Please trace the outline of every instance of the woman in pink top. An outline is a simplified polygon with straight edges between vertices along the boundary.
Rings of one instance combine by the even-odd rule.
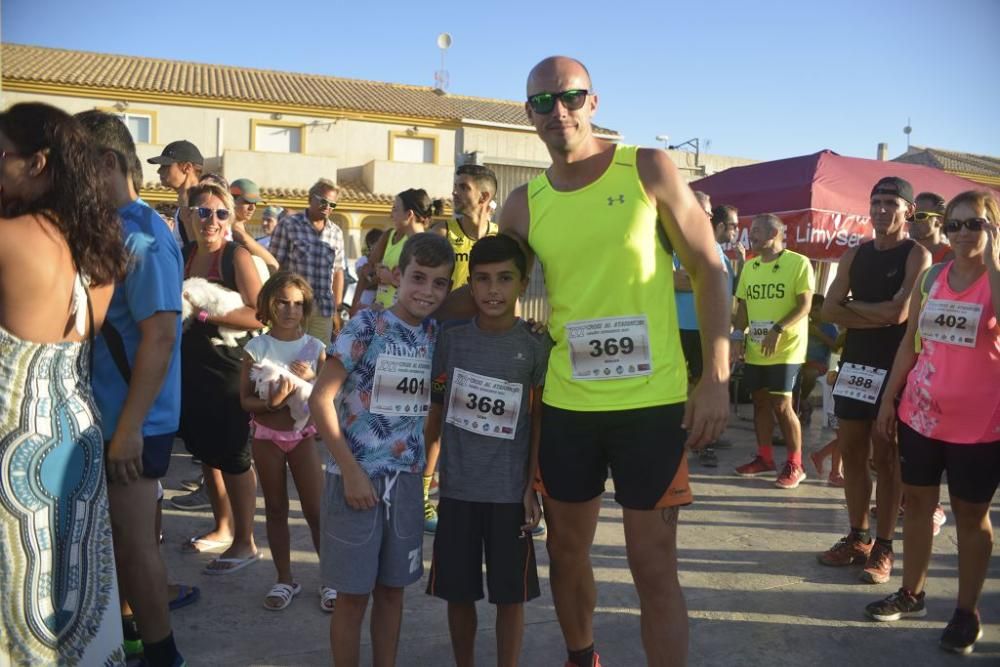
[[[919,351],[905,343],[898,351],[886,387],[886,396],[900,396],[898,414],[892,402],[884,401],[877,417],[877,428],[888,438],[898,429],[902,481],[907,504],[904,519],[904,551],[903,587],[889,597],[866,606],[867,615],[878,622],[925,616],[924,587],[932,549],[932,515],[938,501],[941,475],[946,469],[952,509],[956,518],[959,556],[959,584],[957,608],[942,637],[940,648],[967,655],[982,634],[977,608],[991,553],[993,534],[989,516],[990,503],[1000,481],[1000,343],[1000,307],[1000,209],[995,199],[983,191],[969,191],[956,196],[946,208],[944,227],[956,258],[919,279],[911,300],[906,341],[919,340]]]

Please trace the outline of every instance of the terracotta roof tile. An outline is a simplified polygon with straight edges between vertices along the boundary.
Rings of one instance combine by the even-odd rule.
[[[1000,177],[1000,158],[932,148],[912,147],[910,152],[897,157],[892,161],[929,166],[949,172],[955,172],[992,177]]]
[[[365,112],[452,121],[467,119],[528,127],[522,102],[437,93],[429,87],[199,63],[67,50],[16,44],[2,44],[2,73],[4,80],[74,85],[129,90],[147,93],[168,93],[196,98],[303,106],[330,112],[343,111]],[[618,134],[612,130],[594,127],[602,133]]]

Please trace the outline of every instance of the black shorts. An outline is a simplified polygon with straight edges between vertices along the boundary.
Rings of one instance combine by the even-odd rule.
[[[564,502],[586,502],[604,493],[609,465],[614,481],[616,502],[629,509],[646,510],[692,503],[684,445],[687,435],[681,427],[684,403],[628,410],[595,412],[572,411],[543,405],[542,416],[538,489],[545,496]]]
[[[902,480],[904,484],[915,486],[940,486],[942,471],[947,471],[949,492],[954,497],[970,503],[981,504],[990,502],[1000,484],[1000,441],[980,444],[953,444],[924,436],[899,420],[898,425],[898,435]]]
[[[877,416],[884,393],[885,384],[888,380],[888,372],[874,404],[839,395],[833,395],[835,416],[841,419],[865,421],[873,421]],[[893,363],[893,358],[883,359],[865,363],[858,361],[854,363],[881,369],[891,370]],[[838,370],[842,367],[846,360],[841,359]]]
[[[433,546],[432,564],[426,593],[454,603],[474,602],[483,598],[482,572],[484,549],[489,602],[493,604],[519,604],[540,596],[532,533],[520,531],[525,519],[523,503],[484,503],[441,498],[438,505],[438,523]]]
[[[142,462],[143,469],[142,476],[149,479],[160,479],[166,476],[170,461],[175,434],[169,434],[143,437]],[[105,447],[105,452],[109,444],[106,440]]]
[[[679,329],[680,339],[683,352],[687,365],[689,379],[695,380],[701,377],[703,370],[703,361],[700,334],[699,330],[693,330]]]
[[[744,367],[742,383],[748,392],[753,393],[763,389],[772,394],[792,394],[801,368],[801,364],[786,364],[760,365],[747,363]]]

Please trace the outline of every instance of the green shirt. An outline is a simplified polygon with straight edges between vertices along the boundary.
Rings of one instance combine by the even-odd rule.
[[[811,264],[805,256],[786,249],[772,262],[764,262],[759,258],[747,261],[740,278],[736,296],[746,303],[749,325],[749,331],[746,338],[746,363],[757,365],[800,364],[805,363],[808,338],[808,317],[802,317],[794,324],[785,328],[779,339],[774,354],[765,358],[761,351],[761,345],[770,328],[796,308],[797,296],[813,290],[814,276]]]

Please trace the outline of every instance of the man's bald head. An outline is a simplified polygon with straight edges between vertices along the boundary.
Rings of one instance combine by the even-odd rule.
[[[530,96],[539,92],[555,92],[571,88],[581,88],[589,90],[593,87],[589,72],[584,64],[578,60],[565,56],[551,56],[544,59],[534,66],[530,72],[527,81],[527,95]],[[573,85],[562,85],[569,80],[573,81]]]

